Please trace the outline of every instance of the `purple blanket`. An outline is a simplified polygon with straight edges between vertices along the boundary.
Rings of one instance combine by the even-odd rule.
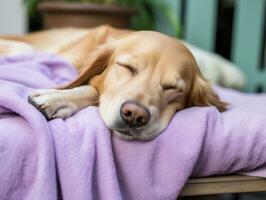
[[[173,199],[177,197],[189,176],[204,176],[218,174],[226,174],[235,172],[266,177],[266,95],[249,95],[225,89],[216,88],[223,99],[231,103],[231,109],[221,114],[214,107],[201,108],[195,107],[178,112],[172,120],[167,130],[152,141],[145,142],[125,141],[113,136],[103,123],[96,107],[90,107],[83,110],[66,120],[56,119],[49,122],[32,106],[27,101],[27,95],[38,88],[47,88],[70,81],[77,75],[71,66],[57,57],[45,54],[31,54],[22,56],[0,58],[0,199],[30,199],[46,200],[62,198],[72,200],[106,199],[110,200]]]

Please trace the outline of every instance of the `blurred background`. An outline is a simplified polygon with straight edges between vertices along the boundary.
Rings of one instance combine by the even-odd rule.
[[[250,92],[266,92],[266,87],[265,38],[266,0],[60,0],[0,0],[0,35],[13,34],[23,34],[34,31],[67,26],[88,27],[88,28],[103,24],[109,24],[116,27],[138,30],[146,29],[151,30],[156,30],[187,41],[210,52],[214,52],[233,62],[242,70],[246,77],[247,81],[244,90]],[[223,199],[266,199],[265,193],[240,195],[236,196],[230,195],[219,197]]]
[[[175,37],[181,38],[199,47],[209,51],[217,53],[233,62],[242,70],[246,77],[246,85],[244,90],[250,92],[262,92],[266,91],[266,72],[264,69],[266,66],[265,17],[266,4],[265,0],[1,0],[0,5],[0,34],[22,34],[28,32],[67,26],[92,27],[103,24],[108,24],[120,28],[126,28],[138,30],[146,29],[159,31]]]
[[[265,0],[1,0],[0,5],[0,34],[22,34],[28,32],[52,28],[67,26],[92,27],[103,24],[108,24],[120,28],[126,28],[138,30],[146,29],[159,31],[175,37],[181,38],[197,46],[209,51],[215,52],[232,61],[243,71],[247,79],[247,82],[244,90],[250,92],[262,92],[266,90],[265,53]]]

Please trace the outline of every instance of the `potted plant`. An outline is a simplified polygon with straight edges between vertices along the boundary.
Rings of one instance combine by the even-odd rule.
[[[25,0],[30,14],[32,16],[37,8],[43,16],[44,26],[46,28],[52,28],[69,26],[84,27],[92,27],[103,24],[107,24],[119,28],[131,28],[139,30],[145,29],[148,30],[154,29],[155,25],[155,10],[165,16],[169,23],[178,35],[179,31],[179,24],[171,9],[164,0],[160,0]]]

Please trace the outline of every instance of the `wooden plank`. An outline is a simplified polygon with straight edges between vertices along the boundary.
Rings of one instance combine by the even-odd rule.
[[[258,68],[260,64],[262,47],[263,31],[264,16],[265,4],[265,0],[237,0],[236,3],[236,9],[234,19],[233,33],[232,56],[233,61],[244,70],[245,74],[247,75],[248,85],[247,91],[254,91],[258,83],[257,77],[260,72]],[[266,77],[259,82],[266,85]]]
[[[212,51],[214,50],[215,45],[216,27],[217,9],[218,3],[217,5],[217,0],[187,0],[186,2],[185,23],[184,38],[189,42],[204,49]]]
[[[230,175],[228,176],[221,176],[201,178],[195,178],[189,179],[189,180],[183,189],[180,196],[184,197],[187,196],[211,195],[217,194],[234,193],[259,192],[266,192],[266,179],[259,177],[254,177],[239,175]]]
[[[189,179],[187,183],[190,184],[205,183],[209,183],[226,182],[245,181],[254,180],[263,180],[263,178],[259,177],[252,176],[236,175],[227,175],[225,176],[217,176],[207,177],[195,178]]]

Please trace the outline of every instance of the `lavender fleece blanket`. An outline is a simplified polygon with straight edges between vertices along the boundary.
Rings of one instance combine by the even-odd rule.
[[[175,199],[190,176],[205,176],[217,174],[226,174],[235,172],[266,177],[266,95],[249,95],[230,90],[219,88],[217,90],[221,98],[231,103],[231,109],[221,114],[213,107],[200,108],[196,107],[177,112],[166,131],[153,140],[148,142],[124,141],[112,135],[100,118],[96,107],[90,107],[83,110],[66,120],[56,119],[49,122],[31,105],[27,101],[28,94],[39,88],[48,88],[71,81],[76,75],[73,67],[55,56],[37,53],[12,57],[0,57],[0,200],[27,199],[49,200],[61,198],[68,200],[86,200],[95,199],[112,200],[127,199],[138,200]]]

